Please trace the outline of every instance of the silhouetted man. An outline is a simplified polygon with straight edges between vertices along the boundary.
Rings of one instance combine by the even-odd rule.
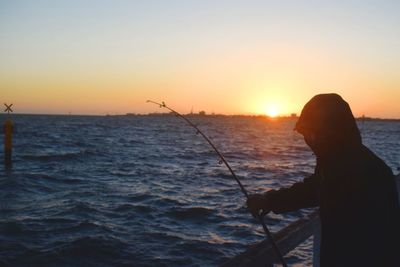
[[[400,214],[396,184],[392,171],[382,160],[362,144],[361,137],[354,118],[348,104],[338,94],[321,94],[314,97],[306,104],[294,129],[304,136],[304,140],[316,156],[317,162],[314,174],[300,182],[296,183],[290,187],[277,190],[272,190],[264,194],[255,194],[250,196],[247,204],[253,216],[262,210],[265,214],[271,211],[275,213],[281,213],[304,208],[319,206],[321,225],[321,266],[400,266],[400,242],[399,238]]]

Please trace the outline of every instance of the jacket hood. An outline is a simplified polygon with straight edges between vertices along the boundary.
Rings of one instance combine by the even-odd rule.
[[[361,145],[361,136],[354,117],[350,108],[347,102],[343,100],[341,96],[331,93],[333,94],[320,94],[315,96],[305,105],[295,126],[295,130],[304,135],[305,132],[313,133],[319,141],[320,146],[322,146],[325,151],[337,152],[352,146]]]

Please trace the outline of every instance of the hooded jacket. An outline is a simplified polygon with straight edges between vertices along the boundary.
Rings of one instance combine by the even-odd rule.
[[[400,212],[397,189],[394,176],[390,168],[377,156],[362,144],[360,134],[349,106],[338,94],[325,94],[315,96],[306,104],[294,129],[301,133],[311,132],[318,138],[314,148],[317,159],[315,171],[311,176],[288,188],[267,192],[266,197],[274,213],[281,213],[309,207],[319,207],[321,223],[321,254],[320,261],[322,267],[331,266],[400,266],[400,261],[397,254],[400,241],[399,229],[400,225]]]

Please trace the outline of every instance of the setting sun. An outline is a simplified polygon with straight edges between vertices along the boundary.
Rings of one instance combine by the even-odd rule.
[[[279,110],[277,106],[275,105],[269,105],[268,107],[267,105],[266,111],[266,115],[270,117],[275,117],[279,115]]]

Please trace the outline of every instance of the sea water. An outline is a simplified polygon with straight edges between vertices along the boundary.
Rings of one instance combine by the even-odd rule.
[[[69,116],[14,115],[13,119],[15,126],[13,158],[13,170],[6,171],[0,167],[0,265],[19,266],[216,266],[265,238],[262,228],[249,214],[245,206],[245,199],[236,182],[205,140],[183,121],[173,116]],[[192,120],[215,144],[224,155],[248,191],[252,193],[275,189],[300,181],[314,170],[315,159],[300,135],[292,130],[296,119],[268,119],[261,117],[193,116]],[[400,121],[367,120],[359,123],[364,142],[398,174],[400,165]],[[286,256],[290,264],[312,265],[312,241],[309,240]],[[272,231],[276,231],[310,211],[301,210],[280,215],[270,214],[265,221]]]

